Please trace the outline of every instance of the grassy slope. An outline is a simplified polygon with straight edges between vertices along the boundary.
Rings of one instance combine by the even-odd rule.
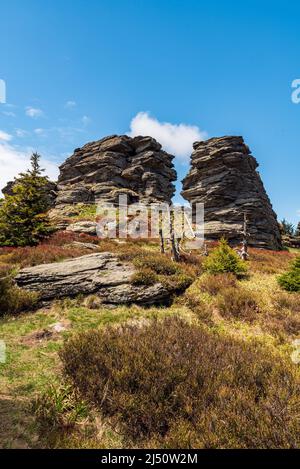
[[[0,339],[5,341],[7,348],[7,362],[0,365],[0,413],[1,417],[0,434],[0,447],[42,447],[47,444],[38,434],[32,411],[30,406],[34,396],[45,389],[51,383],[60,383],[60,362],[57,353],[65,337],[75,332],[97,327],[102,327],[110,323],[119,323],[130,320],[140,320],[155,316],[162,317],[169,314],[179,314],[193,321],[201,320],[192,306],[187,306],[186,295],[195,294],[215,312],[214,297],[201,292],[196,280],[185,296],[180,298],[169,308],[155,308],[145,309],[136,306],[128,307],[90,309],[84,306],[82,300],[66,300],[53,305],[50,309],[40,310],[34,313],[27,313],[14,318],[1,318],[0,323]],[[249,279],[241,281],[242,286],[255,293],[259,300],[260,312],[254,322],[235,320],[224,320],[219,314],[212,315],[207,327],[215,328],[224,333],[234,335],[240,340],[251,340],[257,338],[274,351],[288,356],[291,352],[291,341],[296,337],[294,328],[287,327],[282,318],[294,314],[282,300],[279,307],[275,299],[281,294],[275,278],[288,264],[292,255],[276,254],[253,250],[251,254]],[[71,326],[69,330],[49,339],[29,340],[31,334],[40,331],[61,320],[68,320]],[[122,447],[122,439],[111,428],[102,422],[98,423],[102,447]],[[94,440],[76,441],[67,438],[63,445],[80,447],[98,445]],[[151,251],[159,249],[151,243],[150,247]]]

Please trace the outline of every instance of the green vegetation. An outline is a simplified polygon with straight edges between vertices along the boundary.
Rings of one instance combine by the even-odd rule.
[[[300,256],[296,258],[296,259],[292,264],[289,270],[278,278],[278,281],[281,287],[288,291],[295,292],[299,292],[300,290]]]
[[[48,207],[46,188],[48,182],[48,178],[41,175],[43,170],[40,167],[39,161],[40,157],[37,153],[33,153],[31,157],[31,169],[26,172],[21,174],[13,188],[13,195],[7,195],[0,205],[0,245],[5,246],[30,246],[36,244],[50,233],[51,229],[47,214],[45,213]]]
[[[227,241],[223,237],[220,242],[218,247],[215,248],[205,261],[203,265],[205,270],[212,274],[227,273],[232,273],[238,276],[245,274],[247,270],[245,263],[241,260],[236,252],[229,246]]]
[[[295,229],[294,225],[290,222],[289,222],[285,219],[284,218],[281,222],[281,226],[282,234],[284,235],[293,236],[295,233]]]
[[[46,390],[37,397],[33,404],[33,410],[38,420],[41,430],[50,430],[55,429],[66,430],[74,427],[77,421],[88,416],[88,408],[85,402],[76,398],[74,391],[70,385],[61,384],[57,386],[50,385]]]
[[[37,302],[38,295],[34,293],[28,292],[19,288],[14,284],[13,279],[13,271],[10,266],[0,265],[0,317],[6,315],[11,314],[15,314],[29,310],[34,307]]]
[[[81,204],[73,205],[72,208],[73,215],[68,218],[73,219],[72,221],[82,221],[86,220],[89,221],[93,221],[96,219],[97,209],[97,205],[95,204]]]

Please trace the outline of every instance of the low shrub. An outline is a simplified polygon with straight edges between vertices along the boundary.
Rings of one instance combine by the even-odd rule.
[[[174,262],[168,257],[157,253],[149,253],[144,251],[139,254],[133,261],[134,265],[138,268],[147,268],[153,270],[156,274],[163,275],[172,275],[178,273],[180,270],[180,266]]]
[[[1,265],[0,268],[0,316],[19,313],[30,309],[36,305],[39,296],[35,293],[26,291],[19,288],[14,284],[13,278],[12,274],[13,274],[11,266],[7,266]]]
[[[217,301],[217,307],[223,317],[230,319],[238,319],[247,321],[251,322],[255,319],[259,310],[257,302],[255,297],[253,293],[242,288],[231,287],[221,291],[218,296]]]
[[[157,447],[186,448],[294,448],[299,446],[298,417],[299,376],[294,365],[279,356],[275,357],[259,343],[248,344],[187,323],[174,315],[161,321],[154,320],[142,326],[126,324],[117,328],[109,327],[105,329],[86,331],[72,337],[66,342],[60,353],[64,373],[83,398],[94,405],[115,424],[127,440],[142,446],[152,445]]]
[[[292,293],[282,292],[282,291],[275,294],[272,299],[272,302],[275,309],[280,310],[286,309],[291,311],[294,313],[300,313],[300,294],[296,293]]]
[[[229,246],[227,241],[223,237],[220,241],[219,246],[214,249],[209,255],[203,263],[203,266],[205,270],[212,274],[228,273],[232,273],[238,276],[245,274],[247,270],[245,263],[241,260],[236,252]]]
[[[297,338],[300,333],[300,317],[299,313],[294,313],[291,311],[278,309],[277,311],[270,312],[269,311],[267,315],[260,319],[260,323],[261,327],[269,333],[286,342],[286,335],[290,338]]]
[[[102,301],[100,297],[94,294],[93,294],[91,295],[90,295],[85,298],[84,297],[83,304],[84,306],[89,309],[98,309],[102,307],[103,306]]]
[[[292,292],[300,292],[300,256],[296,258],[296,259],[292,264],[289,270],[278,278],[278,282],[281,287],[286,290]]]
[[[173,275],[159,277],[159,278],[161,282],[168,290],[176,292],[181,292],[185,290],[191,285],[195,278],[191,275],[190,274],[183,271]]]
[[[6,255],[2,257],[6,263],[18,265],[21,267],[33,266],[41,264],[50,263],[60,261],[69,258],[77,257],[86,254],[86,250],[81,248],[57,246],[44,244],[32,247],[24,247],[16,248],[12,251]]]
[[[153,270],[152,270],[148,268],[142,268],[133,275],[131,282],[135,285],[153,285],[158,281],[158,277]]]
[[[212,324],[212,317],[213,305],[203,299],[197,292],[193,290],[188,289],[182,296],[177,299],[177,304],[182,304],[188,307],[192,312],[196,314],[197,318],[201,321],[208,324]]]
[[[140,249],[138,250],[134,247],[127,247],[126,251],[121,252],[119,255],[123,260],[130,260],[136,268],[137,270],[132,279],[132,283],[137,285],[139,284],[150,285],[160,281],[167,289],[173,291],[181,291],[186,289],[196,278],[197,267],[193,268],[193,266],[184,262],[176,263],[168,256],[153,252]]]
[[[295,256],[291,253],[287,251],[276,251],[254,248],[249,248],[249,264],[252,271],[269,274],[274,274],[279,272],[287,268],[289,263],[293,260]]]
[[[77,233],[69,231],[57,231],[54,233],[44,241],[43,241],[42,245],[64,246],[70,244],[75,241],[90,243],[98,245],[100,239],[94,236],[83,233]]]
[[[226,274],[207,274],[200,277],[199,282],[200,291],[209,293],[211,295],[215,295],[224,289],[236,287],[237,283],[236,277],[233,274],[230,273]]]

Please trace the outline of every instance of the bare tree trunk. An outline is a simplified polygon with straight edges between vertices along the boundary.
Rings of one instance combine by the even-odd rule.
[[[170,238],[171,242],[172,256],[173,260],[177,262],[180,260],[180,256],[177,248],[176,243],[174,231],[174,214],[173,209],[172,211],[170,207],[169,211],[169,215],[170,231]]]
[[[159,215],[159,228],[160,246],[160,250],[163,255],[165,252],[164,240],[163,235],[163,228],[162,217],[162,213],[160,210]]]
[[[246,213],[244,213],[243,235],[242,246],[242,248],[240,252],[240,256],[243,260],[247,260],[249,256],[248,251],[248,237],[247,222],[248,222]]]

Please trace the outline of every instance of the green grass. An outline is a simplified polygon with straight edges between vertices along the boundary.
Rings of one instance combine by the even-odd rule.
[[[72,219],[72,221],[76,221],[87,220],[94,221],[96,217],[97,211],[97,205],[93,204],[79,204],[73,206],[74,211],[74,215],[73,215],[68,218]]]

